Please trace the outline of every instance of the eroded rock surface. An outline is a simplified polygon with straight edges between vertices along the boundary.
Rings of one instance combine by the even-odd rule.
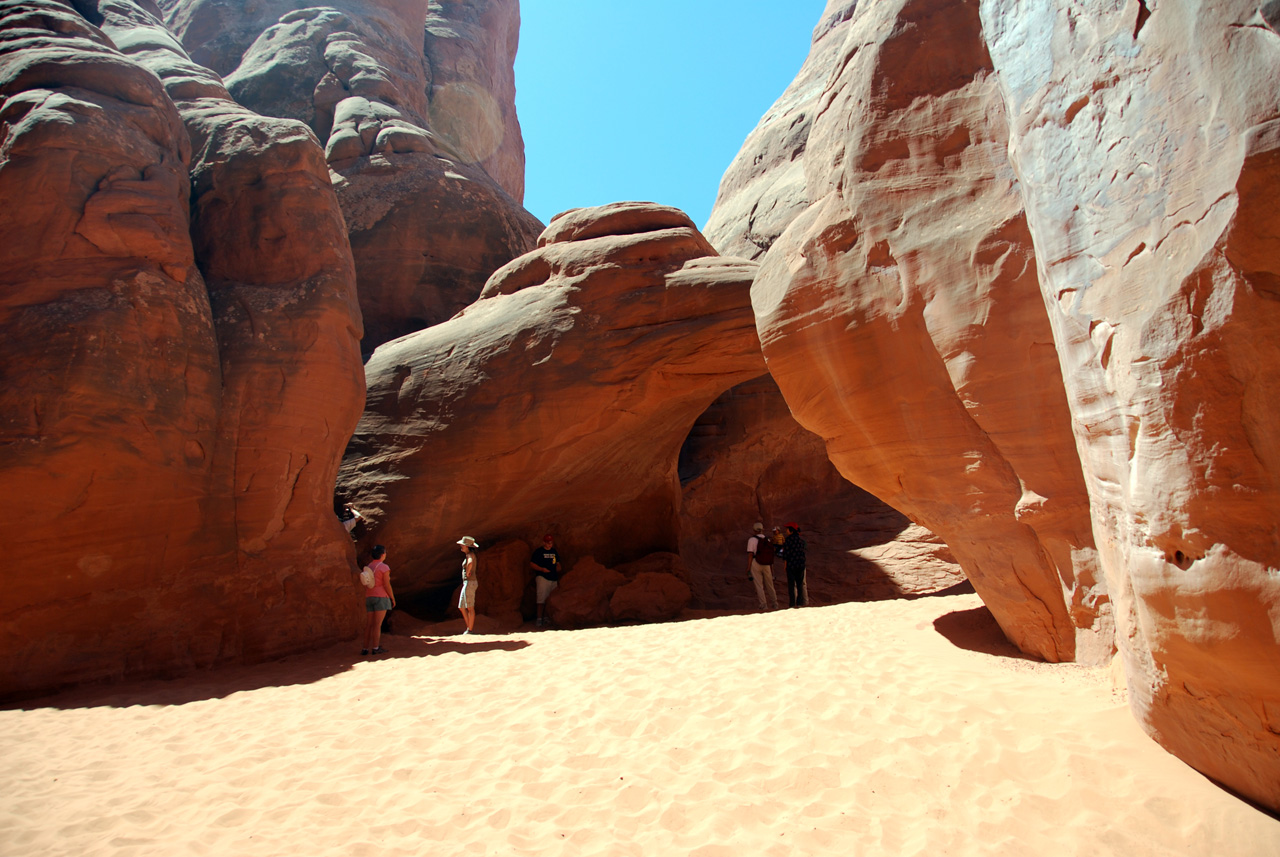
[[[804,166],[809,204],[765,254],[752,296],[768,365],[799,422],[824,439],[832,460],[844,475],[943,538],[1010,638],[1021,648],[1050,660],[1100,660],[1112,646],[1105,588],[1096,567],[1086,496],[1050,330],[1037,286],[1032,248],[1014,173],[1008,163],[1002,106],[974,3],[918,0],[858,6],[849,17],[839,56],[818,100],[822,108],[805,141]]]
[[[982,2],[982,19],[1008,109],[1012,158],[1019,175],[1092,502],[1093,526],[1112,590],[1132,709],[1152,736],[1201,771],[1273,809],[1280,809],[1280,397],[1280,220],[1274,197],[1280,186],[1280,19],[1272,2],[1040,5]]]
[[[364,352],[369,353],[382,342],[447,319],[474,300],[491,272],[531,248],[543,225],[523,209],[523,144],[515,111],[513,65],[518,40],[519,10],[517,0],[486,0],[441,4],[395,0],[340,0],[316,5],[293,0],[265,0],[246,12],[244,5],[220,0],[170,0],[167,17],[191,54],[226,75],[227,87],[238,102],[262,114],[305,122],[322,142],[349,230],[365,327]]]
[[[370,403],[351,443],[339,485],[375,523],[370,539],[393,545],[401,558],[396,585],[412,595],[446,586],[455,570],[453,542],[464,533],[490,544],[518,537],[531,545],[552,531],[569,567],[588,554],[608,566],[679,547],[677,456],[694,421],[722,391],[765,371],[747,296],[755,264],[718,256],[681,211],[645,203],[622,203],[567,213],[548,226],[537,249],[505,266],[491,277],[480,300],[452,320],[380,347],[367,364]]]
[[[675,619],[688,607],[692,598],[688,570],[678,553],[656,552],[636,560],[608,569],[589,555],[577,560],[563,577],[546,602],[546,616],[557,628],[578,628],[621,623],[652,623]]]
[[[124,2],[33,2],[0,9],[0,112],[6,123],[0,169],[6,240],[2,264],[5,287],[0,493],[21,506],[5,510],[2,542],[12,547],[13,567],[40,570],[9,585],[2,646],[8,694],[80,680],[172,672],[193,666],[270,657],[354,633],[359,616],[352,604],[349,547],[329,508],[340,443],[360,410],[359,322],[349,252],[320,151],[305,127],[254,116],[229,101],[216,76],[192,63],[146,5]]]

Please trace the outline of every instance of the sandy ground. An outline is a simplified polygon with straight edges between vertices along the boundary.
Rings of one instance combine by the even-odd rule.
[[[1206,855],[1240,857],[1280,855],[1280,821],[1228,794],[1155,746],[1133,723],[1104,670],[1037,664],[1015,657],[974,595],[722,616],[657,626],[468,637],[388,637],[389,657],[361,660],[346,646],[259,667],[204,674],[191,679],[73,692],[0,712],[0,853],[4,855],[269,855],[306,854],[825,855]]]

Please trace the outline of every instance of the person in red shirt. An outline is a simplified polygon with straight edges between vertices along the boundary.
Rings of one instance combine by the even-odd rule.
[[[381,627],[387,611],[395,606],[395,598],[390,579],[390,569],[386,562],[387,550],[383,545],[375,545],[372,551],[369,569],[373,571],[375,580],[374,586],[367,589],[365,602],[368,619],[365,632],[364,647],[361,651],[362,656],[371,654],[376,655],[388,651],[380,646]]]

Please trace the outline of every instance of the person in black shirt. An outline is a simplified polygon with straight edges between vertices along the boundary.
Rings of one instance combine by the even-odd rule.
[[[557,586],[561,571],[561,562],[551,534],[544,535],[542,546],[534,550],[529,564],[535,575],[537,614],[537,627],[543,627],[546,623],[545,614],[545,603],[550,594]]]
[[[806,541],[800,536],[798,523],[790,523],[786,525],[787,534],[780,552],[785,562],[790,607],[807,606],[808,602],[806,575]]]

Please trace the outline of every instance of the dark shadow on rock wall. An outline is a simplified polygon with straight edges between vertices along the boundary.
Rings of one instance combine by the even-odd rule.
[[[735,387],[718,398],[695,423],[681,451],[678,467],[682,485],[680,552],[690,570],[696,607],[707,609],[748,609],[756,607],[754,590],[746,575],[746,547],[753,523],[760,521],[770,528],[797,522],[807,543],[808,584],[811,603],[820,604],[891,599],[942,590],[964,579],[949,550],[938,538],[864,490],[844,479],[829,461],[822,440],[796,423],[772,378],[767,375]],[[787,601],[785,568],[781,561],[775,564],[774,581],[782,603]]]

